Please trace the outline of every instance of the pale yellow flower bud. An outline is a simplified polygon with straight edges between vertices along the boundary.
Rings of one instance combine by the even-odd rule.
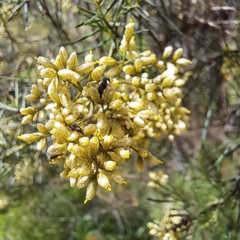
[[[47,86],[51,83],[52,79],[53,78],[44,78],[43,83],[46,87]]]
[[[62,69],[58,71],[58,75],[64,79],[71,79],[71,78],[74,74],[74,72],[72,70],[68,69]]]
[[[141,73],[142,71],[143,64],[142,60],[138,58],[138,60],[137,58],[134,62],[134,67],[137,73]]]
[[[118,62],[113,58],[108,56],[103,56],[105,57],[101,57],[99,60],[99,64],[102,65],[112,66],[116,64]]]
[[[41,138],[39,142],[37,144],[37,150],[40,151],[42,151],[46,146],[46,142],[47,144],[46,138]]]
[[[36,58],[39,63],[45,68],[52,68],[56,70],[57,70],[57,68],[55,64],[53,63],[48,59],[44,57],[40,57]]]
[[[142,74],[141,80],[141,84],[145,85],[146,84],[150,81],[149,80],[147,76],[145,76]]]
[[[26,100],[30,102],[38,101],[39,99],[39,97],[33,94],[27,94],[25,97]]]
[[[173,74],[177,74],[179,72],[179,68],[176,67],[176,65],[170,62],[167,62],[166,66],[167,64],[167,70],[171,71]]]
[[[192,112],[190,110],[184,107],[180,107],[182,108],[178,109],[179,113],[184,114],[189,114]]]
[[[140,59],[141,59],[142,63],[142,65],[150,65],[153,61],[152,57],[151,56],[147,57],[142,56]]]
[[[163,89],[163,94],[166,99],[170,101],[175,101],[176,99],[175,93],[172,89],[168,88],[164,88],[166,89]]]
[[[59,51],[59,55],[62,63],[65,67],[66,66],[68,58],[68,54],[65,48],[62,46]]]
[[[153,101],[157,99],[157,96],[155,92],[150,92],[152,93],[147,93],[147,97],[148,101]]]
[[[88,98],[82,97],[80,99],[79,97],[76,101],[76,103],[83,104],[87,103],[88,102]]]
[[[162,84],[161,82],[162,87],[167,88],[172,86],[174,82],[174,81],[176,78],[176,76],[172,74],[170,74],[162,80]]]
[[[102,113],[98,118],[97,123],[97,128],[101,131],[102,135],[108,134],[108,133],[110,129],[110,127],[107,119],[105,115],[105,114]]]
[[[97,151],[96,157],[97,161],[102,164],[106,161],[107,161],[109,157],[106,151],[99,151],[98,153]]]
[[[95,87],[91,86],[89,88],[89,94],[92,100],[97,103],[100,104],[101,102],[100,96],[97,89]]]
[[[120,99],[116,99],[116,100],[111,101],[109,105],[110,109],[116,110],[120,110],[123,103]]]
[[[104,163],[104,169],[108,171],[113,171],[114,170],[116,166],[116,162],[110,160],[105,162]]]
[[[163,54],[162,58],[165,60],[166,59],[172,54],[173,48],[172,46],[169,46],[165,48]]]
[[[69,170],[70,169],[66,168],[60,173],[60,177],[63,178],[67,178],[67,177]]]
[[[37,68],[39,72],[45,68],[41,65],[40,65],[38,66],[37,67]]]
[[[65,94],[59,94],[59,98],[60,102],[62,105],[64,107],[70,111],[72,111],[73,107],[73,103],[70,99],[69,95]]]
[[[118,64],[117,64],[111,68],[106,72],[104,76],[108,78],[112,78],[118,75],[121,69],[121,66]]]
[[[41,133],[35,133],[31,134],[24,134],[17,137],[17,138],[26,142],[29,143],[35,142],[40,140],[44,135]]]
[[[53,101],[58,104],[60,104],[60,102],[58,94],[59,85],[59,81],[57,77],[55,77],[51,82],[48,87],[48,92],[49,98]]]
[[[175,104],[177,101],[177,99],[182,99],[183,98],[183,94],[181,88],[177,87],[172,87],[172,89],[174,92],[177,98],[176,100],[175,98]]]
[[[44,68],[40,71],[40,75],[44,78],[52,78],[56,76],[56,71],[52,68]]]
[[[79,174],[78,169],[74,168],[70,170],[67,176],[68,178],[72,177],[70,178],[78,178],[79,176]]]
[[[62,144],[60,144],[54,143],[54,144],[48,147],[47,153],[51,156],[56,155],[65,154],[67,150],[67,145],[66,143]]]
[[[122,71],[126,74],[132,75],[136,74],[136,72],[134,66],[130,64],[126,65],[122,68]]]
[[[148,118],[153,116],[154,114],[153,110],[143,110],[137,113],[138,118],[139,117],[144,118]]]
[[[99,185],[109,191],[111,191],[111,186],[108,178],[101,170],[97,175],[97,181]]]
[[[126,92],[122,92],[120,95],[126,103],[127,102],[129,101],[129,94],[125,93]]]
[[[100,88],[99,86],[98,91],[100,93],[100,97],[102,95],[103,102],[106,104],[109,104],[113,99],[114,91],[115,91],[113,86],[112,84],[108,84],[106,87],[106,88],[102,93],[102,88]]]
[[[153,52],[150,56],[152,60],[151,63],[154,64],[157,62],[157,58],[156,54],[153,54]]]
[[[50,130],[53,128],[54,123],[53,119],[50,119],[46,122],[45,127]]]
[[[113,171],[112,173],[111,171],[111,178],[117,183],[121,185],[122,184],[127,184],[127,183],[124,179],[123,174],[122,174],[117,171]]]
[[[139,110],[143,109],[143,106],[141,102],[129,102],[128,105],[129,107],[139,111]]]
[[[43,94],[42,93],[39,89],[39,87],[35,84],[33,84],[32,87],[31,94],[36,95],[38,97],[39,97]]]
[[[75,104],[74,107],[73,112],[75,113],[73,114],[79,115],[76,113],[81,113],[79,114],[84,113],[85,113],[85,109],[84,105],[79,104]]]
[[[130,58],[131,59],[135,60],[135,59],[139,58],[139,54],[135,51],[129,51],[128,54]]]
[[[79,177],[77,183],[77,188],[79,188],[80,189],[85,187],[90,183],[92,178],[88,176],[82,176],[84,177]]]
[[[67,149],[68,151],[72,153],[78,157],[82,159],[87,159],[89,157],[89,153],[86,148],[82,147],[77,144],[73,144],[75,145],[69,145]]]
[[[61,60],[61,59],[60,55],[57,55],[56,59],[55,64],[58,70],[63,69],[65,67]]]
[[[130,157],[130,152],[127,148],[127,150],[122,148],[116,148],[118,149],[114,149],[114,152],[122,158],[127,159],[131,158]]]
[[[61,110],[62,116],[67,117],[71,112],[71,110],[66,108],[64,108]],[[57,109],[54,109],[53,108],[52,112],[55,116],[58,115],[58,112],[55,113],[55,111],[53,111]]]
[[[104,72],[106,68],[106,67],[105,65],[101,65],[95,68],[94,69],[91,74],[91,78],[96,81],[99,81],[101,79],[102,75]]]
[[[169,135],[168,138],[171,142],[173,142],[175,137],[173,135]]]
[[[182,79],[178,79],[174,81],[173,86],[179,87],[183,87],[185,84],[185,80]]]
[[[120,51],[122,51],[126,52],[128,49],[128,41],[127,43],[126,38],[124,35],[123,38],[121,41],[120,48],[119,46]]]
[[[61,123],[65,123],[65,118],[62,116],[64,115],[58,114],[55,116],[55,119],[56,121]],[[66,123],[68,124],[67,121]]]
[[[167,134],[168,131],[167,130],[168,128],[166,124],[164,123],[160,123],[160,126],[159,126],[161,130],[164,134]]]
[[[37,111],[33,116],[32,121],[34,122],[38,120],[39,112]]]
[[[96,194],[97,190],[97,188],[98,184],[96,180],[92,180],[89,184],[87,188],[86,193],[84,204],[86,204],[86,203],[94,198]]]
[[[76,185],[77,181],[77,179],[75,178],[71,178],[69,179],[70,181],[70,186],[73,187]]]
[[[103,138],[103,142],[102,143],[103,149],[108,150],[113,143],[114,139],[113,135],[111,134],[109,135],[105,135]]]
[[[85,57],[85,63],[89,63],[93,62],[93,57],[92,50],[90,50],[89,55],[88,53]]]
[[[66,142],[68,137],[69,137],[71,132],[67,128],[63,123],[55,121],[53,127],[53,129],[49,132],[54,135],[59,142]]]
[[[180,58],[176,60],[176,63],[181,66],[185,66],[189,65],[193,64],[191,63],[193,62],[188,59],[184,58]]]
[[[129,51],[135,51],[136,49],[136,45],[135,38],[136,37],[132,36],[129,43]]]
[[[108,151],[108,155],[110,156],[112,160],[119,164],[123,162],[125,159],[120,156],[120,155],[115,153],[115,152]],[[105,162],[105,159],[104,160]]]
[[[79,74],[85,74],[91,72],[94,68],[94,63],[92,62],[88,62],[86,63],[85,63],[76,68],[75,71],[76,72]]]
[[[79,158],[78,158],[73,154],[71,154],[66,158],[65,163],[66,166],[63,167],[67,168],[71,168],[69,169],[77,168],[77,166],[79,163]]]
[[[81,137],[79,140],[80,146],[84,147],[88,146],[90,141],[88,137]]]
[[[165,122],[168,128],[168,129],[172,129],[174,124],[172,120],[170,119],[169,119]]]
[[[94,135],[95,132],[97,128],[95,124],[89,124],[83,128],[83,133],[86,135],[91,135],[89,134]]]
[[[77,131],[72,132],[71,134],[67,139],[67,141],[71,142],[76,141],[79,139],[80,135]]]
[[[125,80],[127,81],[131,81],[132,79],[131,75],[127,74],[125,76]]]
[[[183,121],[179,119],[177,123],[178,124],[178,128],[182,131],[186,131],[187,130],[186,123]]]
[[[44,124],[40,123],[38,123],[37,126],[38,131],[44,134],[48,135],[49,134],[49,130],[46,128]]]
[[[134,23],[132,19],[130,19],[130,23],[129,23],[125,26],[125,30],[124,35],[126,39],[127,42],[129,42],[133,35],[134,27]]]
[[[142,55],[140,56],[149,57],[150,56],[152,52],[150,50],[146,50],[140,54]]]
[[[90,140],[89,147],[90,155],[96,155],[99,150],[99,142],[98,138],[94,136],[94,138],[93,136]]]
[[[170,75],[174,75],[174,73],[172,69],[168,69],[164,71],[161,75],[161,79],[163,79],[169,76]]]
[[[122,138],[125,134],[125,132],[124,128],[120,125],[118,121],[114,120],[112,122],[112,133],[115,138],[118,139]]]
[[[80,167],[78,167],[78,168],[79,176],[81,177],[85,176],[89,176],[93,174],[92,164],[89,160],[89,159],[85,160],[82,160],[81,163]],[[79,160],[78,162],[78,166],[79,166]]]
[[[24,124],[22,125],[27,124],[32,121],[33,117],[33,116],[29,114],[25,116],[22,118],[21,124]]]
[[[67,62],[67,69],[74,70],[76,69],[78,61],[77,54],[74,52],[73,51],[69,57],[68,61]]]
[[[183,49],[182,48],[178,48],[174,53],[173,57],[173,61],[175,61],[181,57],[183,52]]]
[[[36,112],[36,108],[34,107],[28,107],[26,108],[20,108],[20,112],[22,116],[23,115],[34,114]]]
[[[46,106],[47,100],[44,98],[40,98],[39,100],[42,106]]]
[[[136,76],[135,75],[132,79],[132,85],[136,86],[136,87],[140,85],[140,77]]]
[[[145,91],[151,93],[149,92],[154,92],[157,87],[156,84],[152,83],[147,83],[145,86]]]
[[[143,119],[139,117],[134,117],[134,123],[138,124],[136,125],[142,128],[145,127],[146,124],[145,123]]]
[[[156,63],[156,65],[159,69],[161,73],[162,72],[166,70],[166,67],[164,61],[160,60]]]

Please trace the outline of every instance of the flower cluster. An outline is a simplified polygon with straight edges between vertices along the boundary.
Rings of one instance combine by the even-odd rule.
[[[149,234],[152,235],[157,236],[161,239],[166,240],[176,240],[181,237],[185,234],[187,233],[187,231],[191,224],[191,221],[189,216],[186,212],[182,212],[182,213],[176,210],[169,210],[162,220],[161,221],[149,222],[147,226],[150,229]]]
[[[47,147],[47,153],[50,157],[51,163],[63,162],[64,169],[60,176],[69,178],[71,187],[75,185],[79,188],[87,187],[85,203],[95,196],[98,185],[110,191],[111,187],[110,179],[122,185],[126,183],[121,173],[116,170],[118,165],[130,158],[130,148],[138,153],[137,164],[138,169],[142,172],[144,160],[154,165],[163,163],[151,154],[147,149],[139,147],[141,142],[147,137],[159,137],[164,134],[169,135],[172,140],[174,135],[179,134],[186,129],[188,118],[189,110],[181,106],[182,94],[181,88],[187,80],[187,74],[180,74],[180,68],[191,63],[188,59],[181,58],[182,49],[176,50],[173,54],[171,62],[166,60],[172,55],[173,47],[167,47],[163,54],[163,60],[158,60],[150,50],[140,53],[136,51],[137,46],[133,35],[134,29],[134,24],[132,20],[127,25],[119,48],[123,55],[121,61],[109,56],[104,56],[99,59],[94,59],[92,51],[86,55],[83,64],[78,65],[78,59],[75,51],[69,56],[64,47],[61,47],[58,56],[53,61],[43,57],[37,57],[38,67],[41,77],[32,87],[30,94],[25,98],[33,104],[29,107],[20,109],[23,116],[22,124],[27,124],[32,121],[38,121],[37,127],[38,132],[30,134],[24,134],[18,137],[28,143],[37,142],[37,150],[42,151]],[[152,72],[157,72],[156,77]]]
[[[149,172],[148,174],[151,179],[151,180],[148,184],[148,186],[153,188],[157,189],[161,186],[166,184],[168,181],[169,176],[168,175],[163,173],[162,171],[157,171],[159,172]]]

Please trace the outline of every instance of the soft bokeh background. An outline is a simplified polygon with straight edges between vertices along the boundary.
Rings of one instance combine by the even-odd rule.
[[[192,0],[153,1],[147,0],[143,1],[113,0],[102,1],[102,13],[97,11],[93,1],[46,0],[34,1],[0,1],[0,179],[0,239],[8,240],[29,239],[86,239],[90,240],[105,239],[153,239],[148,233],[147,222],[161,219],[169,208],[185,209],[196,215],[207,212],[205,218],[199,220],[196,227],[190,228],[193,239],[237,239],[239,224],[239,199],[240,193],[239,162],[239,119],[240,57],[239,52],[240,42],[239,19],[240,5],[238,1]],[[46,156],[37,152],[35,146],[27,146],[15,138],[35,125],[21,127],[21,117],[18,110],[27,104],[23,98],[37,79],[35,56],[55,57],[61,46],[65,46],[68,52],[77,51],[79,63],[83,63],[84,55],[92,49],[96,56],[107,55],[109,49],[119,45],[124,29],[130,18],[134,18],[136,39],[142,50],[151,49],[160,58],[165,47],[171,45],[176,49],[180,47],[184,48],[184,56],[192,60],[190,78],[185,88],[184,105],[192,111],[189,133],[177,137],[173,143],[166,137],[151,142],[151,149],[154,154],[165,162],[164,166],[152,168],[148,165],[143,173],[137,172],[134,161],[129,160],[122,168],[129,185],[125,186],[113,186],[113,192],[100,191],[95,199],[83,206],[85,191],[69,187],[69,183],[59,177],[62,167],[49,164]],[[147,186],[149,170],[156,171],[160,169],[170,176],[167,189],[154,191]],[[222,206],[214,205],[216,199],[224,200]],[[158,202],[148,200],[158,198]]]

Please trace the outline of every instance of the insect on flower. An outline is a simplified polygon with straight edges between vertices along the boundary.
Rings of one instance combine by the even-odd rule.
[[[110,81],[110,79],[105,77],[103,77],[100,81],[98,88],[98,92],[100,96],[101,99],[103,94],[103,93],[107,86]]]
[[[75,125],[73,125],[70,127],[72,131],[76,131],[83,134],[83,133],[82,129],[78,126],[74,124]]]
[[[58,158],[58,157],[64,155],[62,154],[58,154],[50,156],[50,160],[52,160]]]
[[[49,163],[51,164],[55,164],[63,161],[64,160],[64,156],[61,152],[61,154],[56,154],[49,156],[49,154],[47,154],[47,155],[49,159]]]

